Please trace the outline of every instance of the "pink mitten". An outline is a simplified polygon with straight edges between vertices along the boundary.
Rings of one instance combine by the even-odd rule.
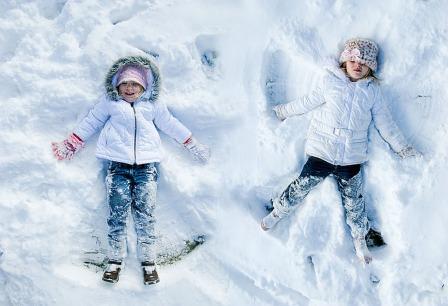
[[[77,152],[84,146],[84,142],[83,141],[80,137],[73,133],[67,138],[67,139],[61,142],[57,143],[52,143],[52,149],[54,156],[59,160],[69,159],[68,160],[72,159],[73,155]]]

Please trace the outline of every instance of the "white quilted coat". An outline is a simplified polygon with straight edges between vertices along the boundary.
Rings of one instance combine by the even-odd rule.
[[[277,111],[284,117],[303,114],[315,108],[308,132],[305,150],[307,155],[318,157],[334,165],[345,165],[360,164],[367,161],[368,141],[368,129],[372,121],[382,137],[396,153],[407,147],[407,142],[394,121],[381,91],[379,84],[371,78],[363,79],[352,83],[338,66],[329,66],[320,86],[309,95],[287,104],[279,105]]]
[[[171,114],[165,105],[157,99],[160,82],[157,68],[148,59],[140,57],[130,57],[118,61],[111,69],[106,79],[106,96],[90,110],[89,114],[83,119],[73,132],[85,141],[94,134],[101,130],[97,145],[96,156],[100,158],[130,164],[141,164],[153,162],[159,162],[162,158],[161,141],[156,127],[180,143],[182,143],[191,136],[191,132],[175,118]],[[117,70],[129,63],[144,64],[148,70],[148,80],[152,81],[141,98],[132,104],[121,99],[117,94],[115,86]]]

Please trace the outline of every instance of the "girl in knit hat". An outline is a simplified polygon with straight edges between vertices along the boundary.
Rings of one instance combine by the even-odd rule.
[[[139,56],[132,56],[120,59],[113,64],[106,77],[105,84],[106,94],[90,111],[86,117],[82,120],[66,140],[52,144],[53,153],[58,160],[70,159],[83,147],[85,142],[96,133],[101,131],[97,145],[96,156],[108,162],[106,181],[107,197],[110,212],[107,222],[109,229],[108,238],[110,249],[108,257],[109,263],[103,275],[103,281],[117,283],[126,251],[126,228],[127,218],[130,210],[133,216],[137,238],[137,253],[142,265],[144,284],[155,284],[160,280],[156,271],[154,246],[155,236],[154,228],[155,218],[153,212],[155,207],[158,175],[158,163],[162,160],[161,141],[156,127],[174,139],[192,153],[194,158],[201,162],[207,162],[210,155],[209,148],[192,137],[192,133],[170,113],[165,104],[159,99],[160,77],[158,68],[147,58]]]
[[[370,227],[366,216],[365,201],[362,188],[363,182],[362,164],[367,161],[368,131],[369,125],[373,122],[383,138],[401,158],[417,156],[421,155],[406,140],[393,120],[386,101],[373,73],[377,70],[377,61],[378,49],[377,44],[369,39],[348,39],[339,58],[339,63],[326,67],[326,73],[320,86],[310,94],[290,103],[278,105],[273,110],[281,121],[291,116],[304,114],[314,109],[307,137],[305,150],[308,158],[299,176],[277,197],[272,199],[273,210],[261,220],[261,226],[264,231],[273,227],[303,201],[309,192],[328,176],[333,176],[336,180],[345,211],[346,219],[353,239],[356,254],[363,263],[368,264],[372,259],[365,240]]]

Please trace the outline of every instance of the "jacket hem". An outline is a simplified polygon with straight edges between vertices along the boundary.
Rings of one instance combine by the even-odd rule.
[[[337,162],[333,160],[328,159],[328,158],[321,155],[309,152],[305,152],[308,157],[315,157],[323,160],[333,165],[340,166],[344,166],[359,165],[364,163],[368,161],[369,160],[365,159],[357,161],[341,162]]]
[[[104,159],[106,160],[113,161],[117,162],[124,163],[131,165],[135,164],[139,165],[144,164],[151,163],[155,162],[160,163],[161,159],[159,158],[146,159],[142,160],[138,160],[138,162],[134,162],[134,160],[129,160],[107,156],[100,154],[96,154],[96,157],[100,159]]]

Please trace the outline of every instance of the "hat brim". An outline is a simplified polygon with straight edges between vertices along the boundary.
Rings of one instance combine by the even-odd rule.
[[[126,77],[122,79],[121,79],[119,83],[118,82],[117,87],[123,83],[126,82],[131,82],[131,81],[139,84],[140,85],[146,90],[146,86],[145,85],[141,83],[141,81],[136,78],[130,77]]]

